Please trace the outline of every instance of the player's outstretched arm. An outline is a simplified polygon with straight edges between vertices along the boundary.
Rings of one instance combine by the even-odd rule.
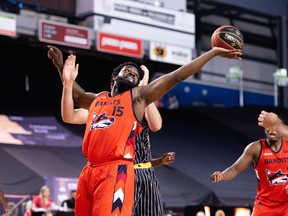
[[[162,97],[166,93],[174,87],[179,83],[184,80],[191,76],[195,75],[202,67],[212,59],[217,56],[233,59],[237,59],[237,60],[241,59],[241,54],[242,56],[241,50],[235,49],[237,50],[230,50],[218,47],[213,47],[213,48],[188,63],[185,64],[174,71],[159,77],[147,85],[138,88],[134,88],[133,91],[134,98],[139,98],[143,99],[146,106]],[[138,117],[137,110],[138,108],[136,108],[136,114]],[[139,114],[139,119],[141,119],[141,114]],[[140,106],[142,104],[137,104]]]
[[[167,152],[169,153],[165,153],[161,158],[157,158],[153,159],[150,161],[153,167],[157,167],[161,165],[169,165],[173,163],[174,163],[175,159],[176,152],[175,154],[175,152]]]
[[[73,99],[76,106],[81,107],[87,109],[89,109],[89,106],[92,101],[95,97],[95,94],[93,93],[87,92],[75,81],[74,80],[73,87]],[[61,80],[63,83],[63,69],[64,65],[63,58],[63,54],[61,50],[58,47],[50,45],[46,45],[49,49],[47,53],[48,58],[50,58],[57,69]]]
[[[152,103],[146,107],[145,112],[145,117],[147,121],[149,127],[151,131],[155,132],[160,130],[162,127],[162,118],[160,113],[154,102]],[[143,86],[148,84],[149,80],[149,71],[147,67],[143,65],[140,66],[140,67],[144,73],[143,79],[140,81],[139,86]]]
[[[55,46],[49,45],[46,46],[49,48],[49,49],[47,53],[48,59],[49,57],[52,61],[55,67],[58,69],[59,75],[62,81],[63,81],[62,74],[64,62],[63,61],[63,54],[61,50]]]
[[[76,56],[72,55],[70,55],[65,62],[63,69],[63,88],[61,102],[61,113],[63,121],[67,123],[79,124],[83,124],[86,123],[87,118],[88,114],[88,110],[84,109],[74,109],[74,103],[72,95],[73,88],[73,84],[78,74],[78,70],[79,66],[76,62]]]
[[[216,171],[211,174],[210,178],[212,182],[217,182],[225,180],[228,181],[228,180],[232,180],[235,178],[242,172],[249,167],[249,166],[258,156],[259,155],[261,146],[259,141],[255,141],[257,142],[253,142],[248,145],[247,145],[242,154],[236,161],[234,164],[227,168],[223,171]]]

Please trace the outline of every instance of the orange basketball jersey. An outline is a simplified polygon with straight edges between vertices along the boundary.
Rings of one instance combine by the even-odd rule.
[[[282,146],[278,152],[274,152],[267,144],[265,139],[261,139],[261,153],[257,164],[254,168],[258,181],[257,195],[256,198],[266,206],[274,206],[281,205],[282,202],[288,202],[288,196],[286,192],[285,188],[288,182],[288,142],[282,138]]]
[[[130,90],[113,97],[110,96],[109,92],[103,92],[99,93],[90,106],[83,142],[82,149],[84,156],[91,162],[101,163],[113,160],[122,159],[133,160],[135,151],[135,136],[142,131],[142,127],[136,118],[134,113],[132,101],[132,91]]]

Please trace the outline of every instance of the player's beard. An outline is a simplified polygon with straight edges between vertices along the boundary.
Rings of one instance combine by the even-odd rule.
[[[119,75],[116,80],[116,87],[118,92],[121,93],[122,93],[128,90],[132,89],[132,88],[137,86],[137,84],[132,83],[127,80],[126,81],[123,77],[119,77]]]

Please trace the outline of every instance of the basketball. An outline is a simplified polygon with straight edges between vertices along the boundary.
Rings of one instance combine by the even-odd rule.
[[[220,47],[225,48],[231,50],[236,49],[240,49],[241,51],[244,45],[244,39],[242,34],[239,29],[233,26],[228,25],[224,25],[219,27],[213,32],[213,33],[211,37],[211,46],[214,47]]]

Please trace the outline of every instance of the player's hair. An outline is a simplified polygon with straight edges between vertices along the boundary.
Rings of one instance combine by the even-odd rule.
[[[144,72],[143,71],[136,63],[130,61],[122,63],[115,68],[114,69],[111,76],[111,78],[110,82],[112,86],[114,82],[114,78],[117,77],[117,76],[122,69],[124,67],[128,65],[135,67],[137,69],[139,76],[138,84],[139,83],[141,79],[142,80],[144,76]]]

